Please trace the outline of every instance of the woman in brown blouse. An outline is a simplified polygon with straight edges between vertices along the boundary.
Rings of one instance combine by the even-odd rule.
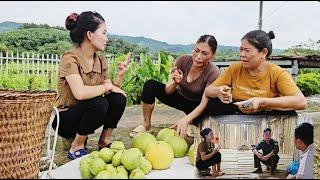
[[[57,101],[57,106],[60,112],[60,122],[58,131],[59,135],[65,138],[74,138],[70,149],[68,153],[68,158],[73,159],[80,157],[87,154],[85,147],[88,135],[93,133],[98,128],[103,125],[103,129],[98,144],[99,149],[111,145],[110,139],[112,131],[116,126],[124,111],[126,103],[126,99],[124,91],[119,89],[125,73],[128,69],[130,55],[127,56],[125,61],[119,64],[117,78],[112,82],[108,77],[108,73],[106,60],[103,56],[96,53],[105,49],[108,40],[106,36],[106,24],[104,18],[98,13],[89,11],[79,14],[74,13],[68,16],[65,22],[66,27],[70,32],[71,39],[75,44],[75,48],[64,53],[59,66],[59,74],[58,87],[59,95]],[[56,118],[51,126],[55,129],[57,124]]]
[[[214,143],[212,142],[214,137],[212,129],[208,128],[204,128],[199,134],[203,137],[203,141],[199,144],[197,149],[196,166],[198,170],[205,170],[212,166],[211,173],[212,176],[220,176],[224,174],[221,170],[220,168],[221,162],[221,154],[218,147],[215,147]]]
[[[186,114],[194,112],[195,110],[198,116],[197,110],[201,100],[205,88],[213,82],[219,75],[219,70],[211,61],[214,59],[217,47],[217,42],[214,36],[210,35],[202,35],[197,41],[193,50],[192,55],[182,55],[176,59],[174,68],[173,68],[168,82],[165,84],[155,80],[148,80],[144,85],[142,95],[141,95],[144,124],[139,126],[131,131],[130,136],[133,137],[139,133],[151,130],[151,117],[155,104],[155,98],[167,105],[182,111]],[[182,137],[186,137],[186,131],[188,126],[192,120],[182,119],[175,123],[173,127],[176,127],[177,131]]]

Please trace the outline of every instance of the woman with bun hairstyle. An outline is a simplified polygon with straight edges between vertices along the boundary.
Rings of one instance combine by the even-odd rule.
[[[198,146],[197,150],[196,165],[197,169],[201,171],[200,172],[208,170],[211,165],[212,167],[210,174],[213,176],[221,176],[225,174],[220,170],[221,160],[221,154],[218,147],[215,147],[214,143],[212,142],[214,137],[212,129],[208,128],[204,128],[200,133],[201,137],[202,135],[203,140]]]
[[[72,160],[87,154],[85,146],[88,135],[94,133],[94,131],[103,125],[103,129],[98,144],[98,148],[109,147],[111,143],[110,139],[112,131],[117,125],[124,111],[126,103],[126,96],[124,92],[121,88],[121,83],[127,70],[130,59],[130,53],[123,62],[119,64],[117,75],[114,81],[109,79],[106,58],[102,55],[98,54],[98,51],[103,51],[106,47],[108,40],[106,35],[107,31],[105,21],[99,13],[88,11],[80,14],[73,13],[67,17],[65,23],[66,27],[70,32],[70,36],[75,45],[74,49],[66,51],[63,55],[59,65],[58,84],[58,96],[56,104],[59,110],[60,122],[58,131],[59,135],[65,138],[74,138],[67,156]],[[57,123],[56,118],[51,126],[56,129]]]
[[[212,83],[205,91],[206,97],[211,98],[218,98],[220,101],[229,105],[228,111],[225,113],[231,113],[239,109],[242,113],[247,114],[259,113],[261,111],[273,111],[279,113],[290,111],[305,109],[307,105],[305,97],[297,86],[289,73],[284,69],[275,64],[271,63],[266,60],[272,54],[272,44],[271,39],[276,38],[272,30],[268,33],[260,30],[249,31],[241,40],[240,55],[240,62],[236,62],[232,64],[223,72],[219,78]],[[234,104],[231,102],[237,102]]]
[[[201,113],[198,114],[199,105],[203,96],[205,88],[211,84],[220,74],[218,67],[212,63],[215,57],[217,48],[217,42],[214,36],[205,33],[204,35],[200,36],[193,48],[192,55],[181,55],[176,59],[168,81],[166,84],[160,82],[153,79],[147,80],[144,84],[141,96],[141,105],[143,113],[143,125],[138,126],[130,132],[130,136],[133,137],[140,133],[152,131],[151,117],[155,106],[155,102],[156,98],[164,104],[184,112],[186,114],[195,114],[201,115]],[[176,122],[171,128],[176,128],[177,131],[182,137],[186,137],[188,128],[190,124],[196,124],[197,120],[193,121],[182,118]]]

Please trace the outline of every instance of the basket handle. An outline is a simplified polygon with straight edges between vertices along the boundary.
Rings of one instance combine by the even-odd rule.
[[[51,172],[54,162],[53,164],[54,159],[55,151],[58,135],[59,121],[60,121],[59,112],[57,108],[55,107],[53,107],[53,110],[51,114],[50,121],[50,123],[51,125],[56,115],[57,117],[57,124],[55,132],[53,145],[51,153],[50,154],[51,140],[51,128],[49,128],[49,133],[47,145],[47,159],[49,156],[50,162],[49,169],[46,174],[46,179],[53,179],[52,175],[51,177]]]

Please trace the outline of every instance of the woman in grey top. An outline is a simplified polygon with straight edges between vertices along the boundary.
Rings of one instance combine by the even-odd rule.
[[[151,117],[155,104],[155,97],[161,102],[169,106],[182,111],[186,114],[188,114],[195,110],[201,101],[205,88],[213,82],[219,75],[219,70],[211,61],[214,59],[217,47],[217,42],[214,36],[210,35],[202,35],[197,41],[195,45],[191,56],[189,55],[182,55],[176,59],[174,68],[172,69],[169,80],[166,85],[156,80],[149,80],[145,82],[141,96],[144,121],[144,124],[139,126],[131,131],[130,136],[133,137],[138,134],[144,132],[151,132]],[[176,127],[178,132],[184,138],[186,135],[187,128],[191,121],[185,119],[181,119],[175,123],[173,127]],[[195,123],[194,119],[191,123]]]

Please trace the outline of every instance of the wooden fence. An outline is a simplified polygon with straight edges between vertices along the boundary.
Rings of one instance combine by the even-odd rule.
[[[61,55],[53,54],[46,54],[24,53],[8,53],[8,52],[4,54],[0,52],[0,73],[3,74],[8,74],[8,73],[13,71],[18,74],[29,75],[47,75],[51,73],[52,75],[56,74],[58,70],[58,66],[61,58]],[[114,55],[110,54],[105,56],[107,59],[110,65],[111,61],[112,62],[115,57]]]
[[[61,55],[51,54],[45,54],[15,53],[17,54],[7,52],[6,54],[0,53],[0,74],[7,74],[11,71],[17,71],[18,74],[35,75],[45,75],[49,74],[56,75],[61,57]],[[272,56],[268,60],[268,61],[278,65],[283,68],[287,70],[292,76],[295,81],[297,80],[298,70],[302,68],[320,68],[320,57],[316,56],[298,57]],[[232,60],[227,61],[225,60],[214,60],[213,63],[219,68],[221,72],[231,64],[236,61]],[[108,61],[109,65],[115,58],[115,54],[107,54],[106,57]],[[152,62],[156,64],[159,63],[157,57],[152,58]]]

